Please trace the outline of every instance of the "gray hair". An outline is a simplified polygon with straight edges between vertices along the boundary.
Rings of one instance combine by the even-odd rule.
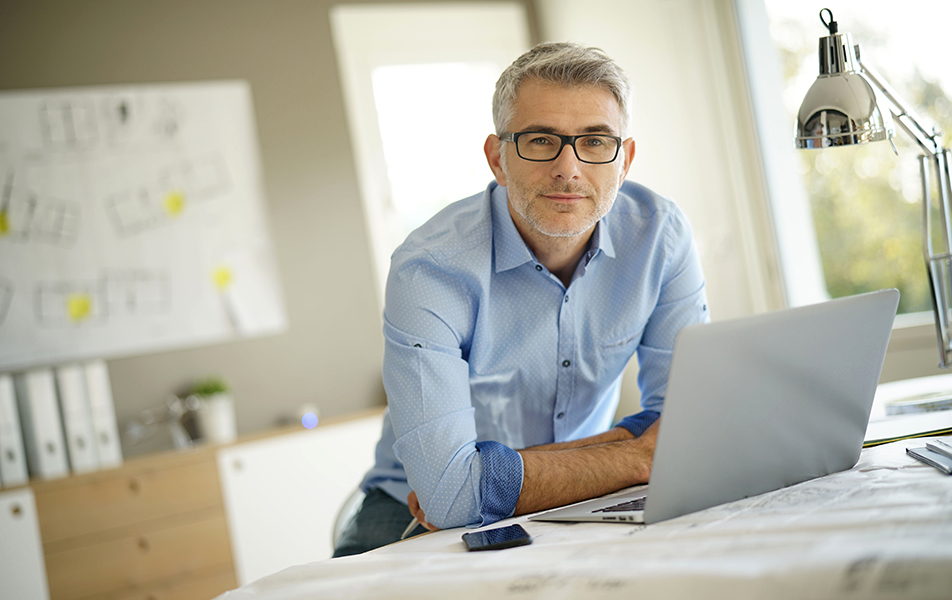
[[[620,67],[599,48],[583,46],[572,42],[547,43],[537,45],[516,59],[501,75],[497,82],[493,98],[493,118],[497,136],[506,133],[513,116],[516,97],[520,85],[530,78],[567,87],[590,85],[600,87],[611,93],[618,103],[621,115],[621,137],[626,135],[629,118],[629,100],[632,86],[628,78]]]

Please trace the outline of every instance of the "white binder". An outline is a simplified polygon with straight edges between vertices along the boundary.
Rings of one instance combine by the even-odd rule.
[[[0,375],[0,485],[8,487],[26,484],[28,480],[28,472],[20,427],[19,412],[17,408],[13,378],[9,375]]]
[[[99,461],[101,468],[115,467],[122,464],[122,454],[116,416],[107,367],[105,361],[92,361],[84,364],[87,392],[92,415],[92,422]]]
[[[53,372],[49,369],[39,369],[15,376],[16,393],[21,417],[23,439],[30,473],[44,479],[51,479],[68,475],[69,469],[55,387]]]
[[[73,472],[78,474],[99,470],[99,463],[92,422],[90,404],[87,398],[87,389],[83,367],[77,364],[58,367],[56,371],[56,379],[70,466]]]

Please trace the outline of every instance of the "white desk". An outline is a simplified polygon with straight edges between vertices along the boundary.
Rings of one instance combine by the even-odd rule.
[[[461,529],[436,532],[361,555],[293,567],[223,595],[222,600],[290,600],[318,598],[442,598],[479,600],[581,598],[769,598],[773,600],[814,598],[899,599],[952,599],[952,478],[905,455],[905,446],[923,446],[924,440],[892,443],[864,450],[857,466],[851,470],[654,525],[535,523],[517,517],[490,527],[520,521],[535,539],[532,545],[493,552],[466,553],[460,540]]]

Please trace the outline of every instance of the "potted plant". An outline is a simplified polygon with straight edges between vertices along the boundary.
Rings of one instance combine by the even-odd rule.
[[[192,386],[191,395],[197,399],[198,406],[196,411],[197,423],[199,432],[204,439],[213,443],[226,443],[234,441],[236,437],[236,428],[234,402],[228,386],[221,377],[209,377],[198,381]]]

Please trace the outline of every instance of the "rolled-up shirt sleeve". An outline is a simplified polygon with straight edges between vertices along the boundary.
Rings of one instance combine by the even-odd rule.
[[[660,412],[651,410],[645,410],[626,417],[614,426],[621,427],[629,431],[635,437],[640,437],[660,416]]]
[[[431,265],[406,264],[390,274],[384,328],[385,343],[383,375],[395,437],[394,452],[405,468],[409,485],[416,494],[428,521],[439,528],[486,525],[512,515],[521,490],[523,475],[522,458],[516,451],[498,442],[477,441],[474,409],[471,403],[468,364],[464,359],[456,321],[469,319],[467,301],[460,282],[442,274]]]

